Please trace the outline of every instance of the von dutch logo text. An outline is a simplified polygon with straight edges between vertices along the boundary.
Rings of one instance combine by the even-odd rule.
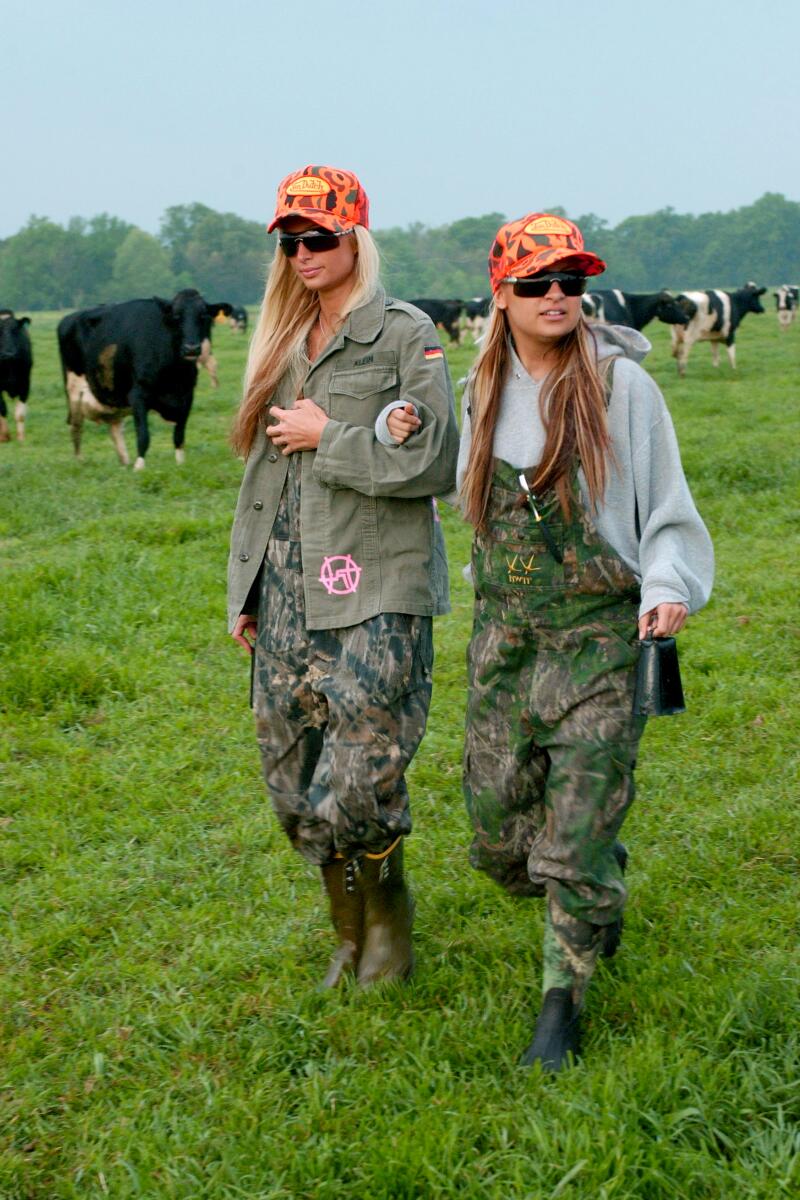
[[[354,560],[350,554],[328,556],[323,560],[319,578],[329,595],[347,595],[355,593],[359,585],[362,569]]]
[[[525,226],[525,232],[531,234],[540,234],[571,235],[573,231],[572,225],[562,218],[550,216],[536,218]]]
[[[287,188],[287,195],[300,195],[311,196],[328,194],[331,190],[331,185],[325,180],[316,176],[303,176],[290,184]]]
[[[516,584],[529,585],[533,582],[529,576],[542,569],[534,565],[536,556],[532,556],[526,561],[520,554],[506,559],[509,584]]]

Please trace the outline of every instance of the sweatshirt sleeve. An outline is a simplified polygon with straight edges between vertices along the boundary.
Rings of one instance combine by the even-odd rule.
[[[397,445],[394,440],[389,429],[388,423],[388,419],[391,413],[399,408],[405,408],[408,402],[403,400],[395,400],[386,405],[384,409],[379,413],[375,423],[375,435],[377,439],[382,445],[391,447]],[[414,415],[419,416],[419,412],[415,405],[411,405],[414,409]]]
[[[432,323],[426,320],[413,323],[402,340],[399,366],[401,403],[413,403],[422,421],[420,429],[401,446],[381,444],[373,426],[359,426],[331,419],[325,424],[315,456],[313,474],[318,483],[331,488],[350,488],[366,495],[412,498],[448,493],[454,486],[458,439],[453,390],[445,355],[425,355],[439,343]]]
[[[714,570],[714,556],[710,536],[697,511],[684,474],[671,417],[657,385],[645,372],[641,372],[642,404],[631,403],[631,443],[633,478],[640,534],[639,561],[642,581],[640,616],[661,603],[683,603],[691,613],[703,608],[710,595]]]

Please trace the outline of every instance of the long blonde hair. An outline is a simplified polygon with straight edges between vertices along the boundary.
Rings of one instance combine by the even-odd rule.
[[[305,350],[307,338],[319,314],[319,297],[298,278],[280,247],[276,244],[258,320],[250,345],[244,383],[244,395],[233,426],[231,441],[236,452],[247,457],[253,445],[262,411],[269,404],[282,377],[288,373],[299,383],[307,365]],[[366,227],[354,226],[357,251],[355,261],[355,282],[341,315],[345,315],[363,304],[374,294],[379,282],[380,259],[377,247]]]
[[[570,517],[570,474],[577,458],[583,469],[593,510],[605,492],[609,463],[614,458],[608,431],[605,377],[607,366],[598,367],[595,336],[581,315],[576,328],[560,340],[554,350],[554,361],[541,389],[538,403],[547,436],[532,488],[538,494],[554,487],[565,516]],[[510,367],[509,332],[506,313],[493,304],[485,340],[470,377],[471,450],[461,492],[464,515],[478,530],[484,526],[492,479],[493,445],[502,391]]]

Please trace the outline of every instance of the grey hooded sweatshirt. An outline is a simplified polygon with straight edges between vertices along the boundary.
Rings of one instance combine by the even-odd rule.
[[[652,347],[643,334],[623,326],[593,325],[600,360],[614,355],[613,386],[608,409],[609,431],[617,463],[610,470],[604,498],[592,518],[597,529],[641,580],[640,616],[662,603],[683,603],[694,613],[708,601],[713,580],[714,562],[712,542],[694,504],[683,471],[673,425],[664,400],[655,382],[638,363]],[[533,381],[512,348],[512,364],[502,394],[493,447],[494,455],[521,469],[538,464],[546,438],[539,408],[540,381]],[[471,442],[468,381],[463,404],[464,415],[457,470],[457,485],[460,490],[468,460]],[[588,511],[588,493],[583,472],[578,472],[582,498]]]
[[[623,326],[593,325],[600,360],[615,356],[612,391],[608,411],[609,431],[617,462],[610,472],[604,497],[593,517],[596,528],[641,580],[641,616],[661,603],[683,603],[694,613],[707,602],[713,581],[714,559],[710,537],[695,507],[682,468],[677,442],[668,409],[654,380],[638,365],[652,347],[643,334]],[[494,455],[521,469],[538,464],[546,438],[539,407],[540,382],[531,379],[511,345],[511,367],[503,390],[493,446]],[[470,384],[468,380],[462,406],[464,415],[458,461],[457,486],[460,491],[471,447]],[[386,419],[398,401],[386,406],[376,422],[375,435],[384,445],[393,445]],[[579,471],[582,499],[588,510],[588,491],[583,473]],[[457,504],[456,494],[443,498]]]
[[[683,603],[692,614],[708,601],[713,580],[714,560],[712,542],[694,504],[683,471],[671,417],[655,381],[638,365],[652,347],[643,334],[628,327],[598,324],[591,327],[598,345],[598,360],[615,357],[612,391],[608,411],[609,431],[617,463],[610,471],[603,499],[593,517],[596,529],[641,580],[640,616],[662,603]],[[493,447],[493,455],[520,469],[538,464],[546,438],[539,407],[540,382],[531,379],[511,345],[511,367],[502,394]],[[457,487],[460,491],[471,447],[470,384],[468,380],[462,404],[463,420],[457,470]],[[394,445],[386,423],[389,413],[401,402],[393,402],[379,415],[375,429],[377,439],[387,446]],[[589,501],[585,478],[579,470],[582,500],[588,511]],[[457,493],[442,498],[457,504]]]

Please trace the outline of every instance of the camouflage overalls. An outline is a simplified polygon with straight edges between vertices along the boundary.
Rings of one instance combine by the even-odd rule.
[[[388,612],[343,629],[306,630],[300,533],[300,455],[293,454],[261,571],[257,638],[253,662],[253,704],[264,775],[276,815],[295,848],[310,862],[321,867],[339,855],[348,860],[364,852],[379,853],[412,828],[404,773],[424,734],[431,693],[432,618]]]
[[[581,503],[576,474],[572,478],[572,516],[566,522],[553,492],[536,501],[564,561],[560,564],[548,548],[519,481],[519,471],[496,459],[485,531],[475,535],[472,564],[476,595],[473,633],[468,651],[469,690],[464,768],[465,799],[475,832],[470,861],[514,894],[548,896],[544,952],[544,989],[568,986],[579,1004],[594,965],[604,929],[621,915],[627,893],[613,847],[634,792],[633,769],[644,720],[631,715],[638,647],[637,616],[640,589],[632,572],[594,528]]]

